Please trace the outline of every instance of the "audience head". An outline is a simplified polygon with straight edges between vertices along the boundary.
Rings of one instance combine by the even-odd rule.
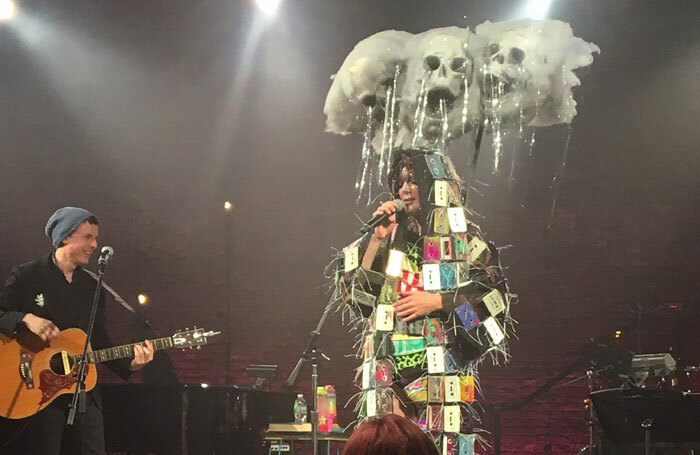
[[[352,434],[344,448],[343,455],[439,455],[437,448],[432,440],[414,423],[407,418],[394,415],[388,415],[380,418],[364,422]]]

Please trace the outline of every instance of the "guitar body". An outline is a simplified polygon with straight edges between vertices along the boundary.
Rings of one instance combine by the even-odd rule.
[[[48,406],[55,398],[63,394],[74,393],[76,386],[77,366],[71,356],[81,355],[86,339],[86,333],[76,328],[62,330],[58,337],[47,346],[39,337],[28,331],[21,331],[15,339],[10,339],[0,334],[0,416],[13,419],[28,417]],[[86,390],[93,389],[97,381],[96,365],[87,364]]]

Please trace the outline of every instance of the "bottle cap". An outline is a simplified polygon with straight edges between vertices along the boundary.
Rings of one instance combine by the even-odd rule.
[[[326,395],[327,393],[325,387],[320,386],[318,387],[317,388],[317,395]]]
[[[303,398],[303,394],[302,393],[298,393],[297,396],[299,398]]]

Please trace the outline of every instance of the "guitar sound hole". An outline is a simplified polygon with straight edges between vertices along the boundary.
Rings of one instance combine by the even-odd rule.
[[[61,352],[57,352],[51,357],[49,362],[50,370],[54,373],[58,375],[63,375],[65,374]],[[72,362],[69,357],[69,367],[73,368],[72,367]]]

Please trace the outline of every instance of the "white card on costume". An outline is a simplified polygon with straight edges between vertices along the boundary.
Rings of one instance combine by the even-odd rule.
[[[376,389],[371,389],[365,393],[367,412],[367,416],[370,417],[376,416],[377,412],[377,404]]]
[[[458,402],[461,400],[461,396],[460,381],[459,376],[452,375],[452,376],[444,376],[445,398],[445,402]]]
[[[469,261],[473,262],[477,260],[480,255],[488,248],[487,244],[474,235],[468,243],[468,255]]]
[[[505,339],[505,335],[498,322],[492,317],[488,317],[483,323],[486,328],[488,333],[491,338],[494,345],[498,345]]]
[[[344,249],[344,268],[345,274],[355,269],[359,266],[359,246],[349,247]]]
[[[444,427],[444,431],[447,432],[459,433],[461,426],[461,414],[459,405],[446,405],[443,409]]]
[[[457,233],[466,232],[467,228],[467,222],[465,214],[465,211],[463,207],[451,207],[447,209],[448,213],[448,218],[451,231]]]
[[[444,348],[441,346],[431,346],[427,348],[427,353],[428,373],[430,374],[445,373],[445,359]]]
[[[489,312],[493,317],[505,310],[505,305],[501,295],[499,291],[495,289],[492,290],[482,298],[482,300],[486,306]]]
[[[448,182],[443,180],[435,180],[434,185],[434,201],[436,206],[445,207],[449,206],[449,192],[450,190]]]
[[[370,386],[370,381],[372,373],[372,363],[371,361],[369,362],[364,362],[362,365],[362,389],[368,389]]]
[[[392,305],[384,304],[379,304],[376,308],[376,317],[375,324],[376,330],[381,331],[392,331],[394,327],[394,310]]]
[[[440,279],[440,264],[424,264],[422,267],[422,275],[424,290],[427,291],[436,291],[440,290],[441,286]]]
[[[388,262],[386,269],[386,274],[390,276],[396,277],[400,277],[402,274],[402,266],[404,257],[404,253],[400,251],[391,249],[389,253],[389,257]]]

